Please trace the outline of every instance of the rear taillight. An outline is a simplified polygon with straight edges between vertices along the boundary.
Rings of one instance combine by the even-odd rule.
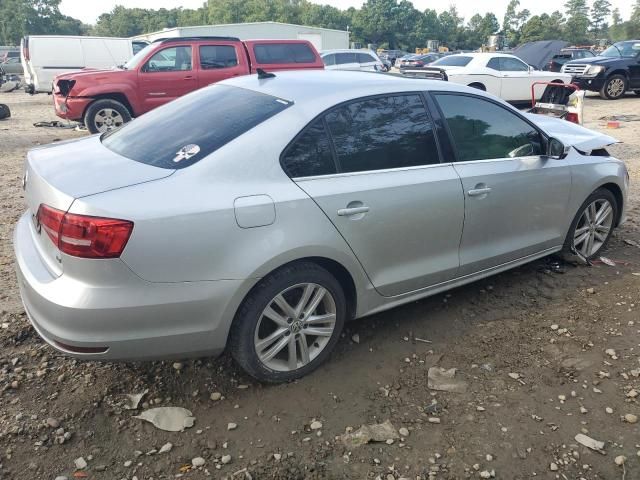
[[[116,258],[120,256],[126,245],[133,229],[133,223],[129,221],[109,218],[96,217],[69,213],[41,204],[37,213],[38,223],[61,252],[73,256],[85,258]]]
[[[579,124],[579,118],[578,113],[567,113],[565,117],[565,120],[573,123]]]

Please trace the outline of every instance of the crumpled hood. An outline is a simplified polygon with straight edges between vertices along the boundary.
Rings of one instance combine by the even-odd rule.
[[[566,146],[571,146],[583,152],[590,152],[596,149],[604,148],[608,146],[620,142],[612,137],[586,128],[571,122],[552,117],[530,113],[525,113],[529,118],[549,135],[559,140]]]
[[[540,70],[542,70],[554,56],[558,54],[565,47],[570,44],[566,41],[554,40],[546,40],[544,41],[536,41],[526,43],[516,48],[512,53],[528,64],[533,66]]]

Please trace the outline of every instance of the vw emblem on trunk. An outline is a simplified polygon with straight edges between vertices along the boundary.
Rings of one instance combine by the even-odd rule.
[[[190,144],[183,147],[177,152],[175,158],[172,160],[177,163],[183,160],[187,160],[194,156],[200,152],[200,147],[194,144]]]

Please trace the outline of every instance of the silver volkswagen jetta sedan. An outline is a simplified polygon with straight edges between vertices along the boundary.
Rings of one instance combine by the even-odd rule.
[[[625,166],[604,149],[616,140],[564,121],[521,113],[499,99],[477,90],[454,84],[363,73],[314,71],[278,73],[275,78],[242,77],[213,85],[179,99],[107,134],[37,148],[28,152],[24,182],[28,209],[16,226],[14,241],[19,283],[26,312],[38,333],[57,350],[86,359],[146,359],[215,354],[227,347],[240,365],[255,378],[271,383],[304,376],[328,358],[346,319],[361,317],[443,291],[563,250],[591,259],[606,245],[613,229],[623,221],[628,178]]]

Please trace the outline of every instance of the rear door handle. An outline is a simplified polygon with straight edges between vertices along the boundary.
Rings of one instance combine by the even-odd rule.
[[[472,197],[474,196],[478,196],[485,195],[491,192],[492,189],[490,187],[486,187],[484,188],[472,189],[468,191],[468,196]]]
[[[370,208],[367,206],[362,206],[358,207],[348,208],[339,209],[337,212],[338,216],[349,216],[361,214],[369,212]]]

